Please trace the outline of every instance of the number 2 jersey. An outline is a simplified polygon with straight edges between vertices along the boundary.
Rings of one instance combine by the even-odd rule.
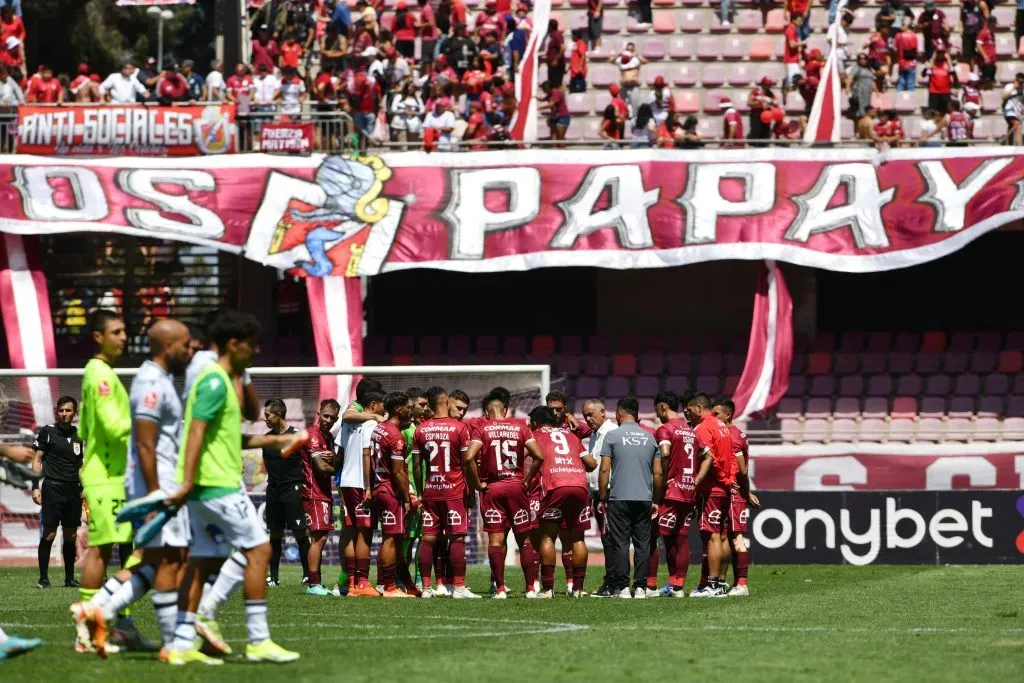
[[[470,429],[467,425],[452,418],[431,418],[417,426],[413,437],[412,450],[413,455],[421,454],[426,468],[423,495],[424,500],[439,500],[462,499],[465,489],[465,480],[462,468],[463,457],[469,446],[470,440]]]
[[[332,486],[333,474],[323,473],[314,466],[313,460],[318,457],[328,457],[333,458],[335,454],[332,437],[323,433],[318,424],[314,424],[308,428],[309,442],[301,449],[300,454],[303,472],[303,479],[302,500],[315,501],[333,502]]]
[[[473,427],[471,440],[481,442],[482,448],[478,457],[478,468],[480,479],[488,484],[508,480],[525,481],[525,469],[526,444],[535,439],[529,427],[522,421],[508,418],[490,420],[481,420]]]
[[[398,498],[392,481],[394,462],[399,461],[405,462],[405,455],[406,443],[401,431],[392,421],[388,420],[376,426],[371,436],[370,450],[371,458],[371,479],[373,491],[383,490]]]
[[[674,418],[663,424],[656,430],[656,437],[659,447],[667,443],[670,447],[667,470],[664,474],[666,480],[665,499],[670,500],[691,503],[696,499],[695,476],[699,460],[698,455],[706,449],[705,445],[686,421],[680,418]]]

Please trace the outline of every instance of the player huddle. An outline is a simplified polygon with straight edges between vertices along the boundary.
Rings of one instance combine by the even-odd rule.
[[[341,415],[341,426],[331,438],[341,406],[331,398],[322,402],[307,443],[291,463],[274,448],[263,449],[268,476],[267,521],[274,550],[268,585],[278,585],[282,534],[289,526],[297,539],[309,594],[396,598],[480,598],[466,586],[466,540],[472,508],[479,502],[495,599],[506,599],[505,560],[510,531],[519,548],[525,598],[553,598],[557,539],[561,543],[569,595],[582,598],[587,566],[586,532],[595,513],[602,524],[613,472],[613,444],[601,441],[610,428],[600,401],[587,401],[584,424],[566,411],[567,396],[555,391],[523,421],[510,417],[511,392],[496,386],[482,401],[483,416],[466,419],[469,398],[464,392],[437,387],[385,393],[379,381],[365,377],[356,386],[356,400]],[[747,551],[743,541],[748,503],[759,504],[748,485],[746,436],[731,423],[734,407],[729,399],[712,403],[705,394],[661,392],[654,398],[660,425],[652,442],[653,484],[649,494],[651,552],[645,583],[612,587],[607,580],[594,597],[681,597],[690,560],[689,537],[691,522],[698,523],[705,550],[701,580],[691,597],[747,595]],[[319,572],[323,548],[333,524],[330,478],[336,481],[343,517],[338,549],[345,565],[332,592]],[[285,402],[273,398],[265,403],[264,416],[271,435],[285,433]],[[657,590],[658,536],[664,540],[670,577],[668,586]],[[618,423],[637,420],[636,399],[624,399],[615,411]],[[381,532],[375,584],[370,582],[371,542],[375,528]],[[724,580],[731,555],[736,585],[730,589]],[[603,462],[597,481],[587,475],[596,469]]]

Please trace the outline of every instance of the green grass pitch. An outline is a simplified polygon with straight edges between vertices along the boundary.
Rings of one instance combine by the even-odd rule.
[[[288,665],[251,665],[236,657],[217,669],[198,666],[174,669],[142,654],[118,654],[105,661],[72,652],[73,631],[67,608],[77,592],[57,587],[44,591],[35,588],[35,570],[0,568],[0,623],[8,632],[43,637],[46,645],[34,653],[0,664],[0,682],[167,681],[397,681],[466,682],[515,681],[780,681],[911,681],[1020,681],[1024,675],[1024,569],[1020,567],[861,567],[755,566],[751,570],[751,597],[710,600],[671,599],[531,601],[516,593],[507,601],[406,600],[314,598],[303,595],[297,569],[282,570],[284,586],[269,590],[271,632],[276,641],[303,654],[300,662]],[[234,596],[221,616],[226,636],[240,651],[245,637],[241,596]],[[149,599],[135,608],[138,625],[151,638],[157,634]],[[471,567],[470,586],[486,594],[487,568]],[[509,588],[522,588],[519,570],[509,567]],[[596,589],[602,572],[598,566],[589,575],[587,589]]]

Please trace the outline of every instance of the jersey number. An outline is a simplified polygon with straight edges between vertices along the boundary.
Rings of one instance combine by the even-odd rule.
[[[503,469],[515,470],[518,469],[517,455],[513,448],[513,441],[495,439],[490,442],[490,446],[494,452],[497,472]]]
[[[683,474],[692,475],[694,468],[694,446],[687,442],[684,446],[684,451],[689,461],[689,466],[683,469]]]
[[[555,431],[551,432],[551,439],[555,444],[555,453],[559,455],[567,455],[570,453],[570,449],[568,441],[564,433]]]
[[[443,442],[440,444],[430,441],[426,443],[426,448],[429,452],[430,470],[432,473],[440,471],[440,467],[434,464],[436,456],[442,451],[444,473],[450,472],[450,449],[451,447],[449,442]]]

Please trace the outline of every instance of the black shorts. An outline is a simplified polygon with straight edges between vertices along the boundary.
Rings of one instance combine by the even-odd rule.
[[[294,534],[305,533],[307,529],[301,498],[302,484],[290,484],[268,489],[266,493],[265,518],[269,533],[278,533],[283,532],[287,525]]]
[[[41,487],[42,497],[41,519],[43,528],[54,529],[59,525],[65,530],[65,535],[70,535],[81,523],[83,506],[82,501],[82,488],[79,482],[67,482],[43,479]]]
[[[413,59],[415,50],[415,40],[396,40],[394,44],[396,49],[399,54],[408,59]]]

